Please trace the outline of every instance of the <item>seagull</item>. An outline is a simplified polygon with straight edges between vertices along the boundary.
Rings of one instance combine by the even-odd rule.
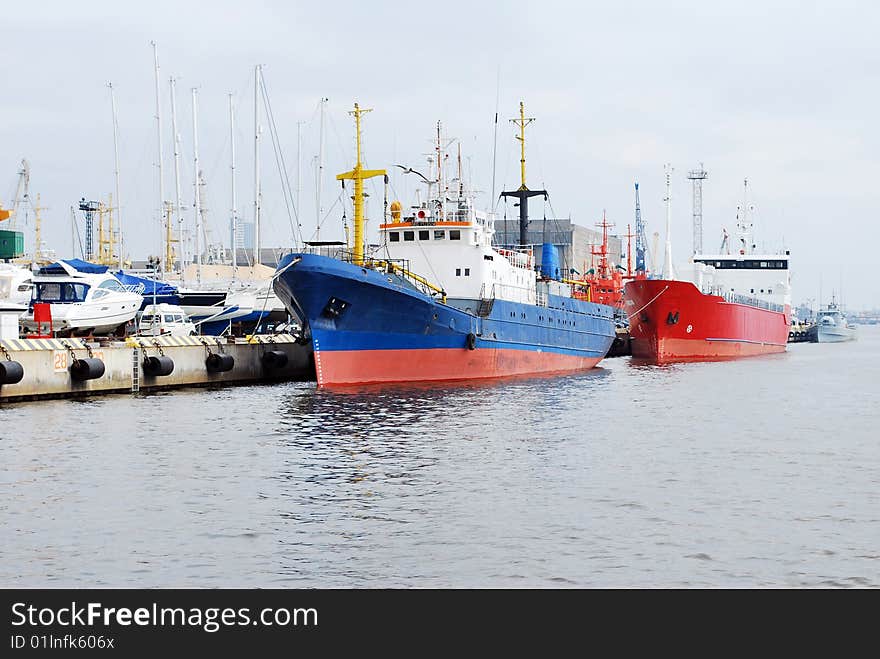
[[[429,184],[433,184],[437,182],[436,180],[430,180],[421,173],[416,170],[412,169],[411,167],[407,167],[403,165],[398,164],[394,166],[401,168],[404,173],[413,173],[417,175],[422,178],[425,182]]]

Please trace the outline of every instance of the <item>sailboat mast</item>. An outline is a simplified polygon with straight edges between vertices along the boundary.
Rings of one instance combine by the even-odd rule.
[[[235,143],[234,120],[234,112],[233,93],[228,94],[229,102],[230,133],[231,155],[230,163],[231,177],[231,239],[232,259],[233,273],[236,274],[237,264],[237,242],[236,238],[238,233],[236,200],[235,177]]]
[[[253,260],[254,264],[260,263],[260,198],[261,194],[260,187],[259,138],[260,138],[259,115],[259,81],[261,65],[255,65],[254,90],[254,183],[254,256]]]
[[[183,229],[183,219],[181,199],[180,170],[180,139],[177,126],[176,113],[176,82],[173,76],[169,79],[170,91],[174,155],[175,199],[176,200],[175,209],[178,227],[178,262],[182,281],[185,268],[184,250]]]
[[[297,171],[296,194],[296,208],[302,213],[301,197],[302,169],[302,159],[301,155],[302,147],[302,142],[301,131],[303,122],[298,120],[297,125]]]
[[[320,240],[320,229],[323,213],[323,209],[321,201],[321,190],[323,181],[324,159],[324,118],[325,106],[328,99],[323,96],[320,101],[319,145],[319,150],[317,167],[316,186],[316,240]]]
[[[114,155],[115,171],[115,185],[117,209],[118,241],[118,266],[121,270],[124,264],[123,248],[124,242],[123,238],[120,187],[120,176],[118,142],[118,128],[117,109],[112,81],[108,85],[110,92],[111,105],[113,122]]]
[[[200,237],[201,237],[201,209],[199,183],[199,174],[200,170],[199,163],[198,131],[197,116],[197,88],[192,88],[192,111],[193,133],[194,167],[195,220],[195,227],[194,248],[197,266],[196,272],[197,280],[200,284],[201,278],[201,267],[202,263]]]
[[[663,279],[670,280],[675,278],[672,262],[671,225],[671,176],[673,169],[668,163],[665,167],[666,191],[665,204],[666,202],[666,230],[665,255],[663,271],[662,275]]]
[[[158,179],[159,201],[158,209],[161,239],[160,244],[164,244],[164,191],[163,168],[162,122],[161,113],[159,65],[157,45],[155,41],[151,41],[154,57],[155,89],[156,114],[155,114],[157,130],[158,161],[157,165],[158,169]],[[163,272],[169,271],[169,264],[163,263]]]

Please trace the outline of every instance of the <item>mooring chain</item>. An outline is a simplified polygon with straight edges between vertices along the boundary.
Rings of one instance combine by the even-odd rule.
[[[62,346],[66,348],[68,352],[71,359],[71,363],[77,360],[77,358],[73,348],[67,341],[62,340],[61,342]]]
[[[12,361],[12,359],[9,353],[5,347],[1,343],[0,345],[0,352],[2,352],[4,356],[6,361]]]
[[[153,339],[152,343],[155,347],[157,350],[159,355],[163,357],[165,356],[164,351],[161,345],[158,341],[159,340]]]

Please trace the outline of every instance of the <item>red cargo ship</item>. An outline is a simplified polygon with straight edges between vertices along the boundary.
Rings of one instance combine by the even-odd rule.
[[[729,241],[725,231],[720,253],[715,255],[697,254],[692,258],[690,272],[678,279],[667,265],[662,279],[639,278],[626,283],[624,291],[624,307],[630,322],[633,357],[661,362],[722,359],[782,352],[786,349],[791,315],[789,254],[755,254],[751,232],[752,224],[746,221],[745,202],[738,216],[737,230],[739,243],[734,254],[730,253]],[[667,238],[666,263],[671,261],[671,247]],[[670,228],[667,216],[667,236]]]

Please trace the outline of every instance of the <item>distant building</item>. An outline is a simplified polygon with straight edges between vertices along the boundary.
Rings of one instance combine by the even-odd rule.
[[[569,219],[549,219],[534,219],[529,221],[528,243],[535,246],[535,262],[538,267],[541,263],[541,254],[540,245],[546,242],[553,243],[558,248],[561,266],[569,272],[573,269],[576,274],[582,274],[592,266],[591,246],[602,246],[602,229],[584,227],[574,223]],[[495,242],[499,245],[516,246],[519,241],[519,219],[495,219]],[[625,240],[609,234],[608,241],[608,256],[610,264],[626,266],[625,259],[626,245]]]

